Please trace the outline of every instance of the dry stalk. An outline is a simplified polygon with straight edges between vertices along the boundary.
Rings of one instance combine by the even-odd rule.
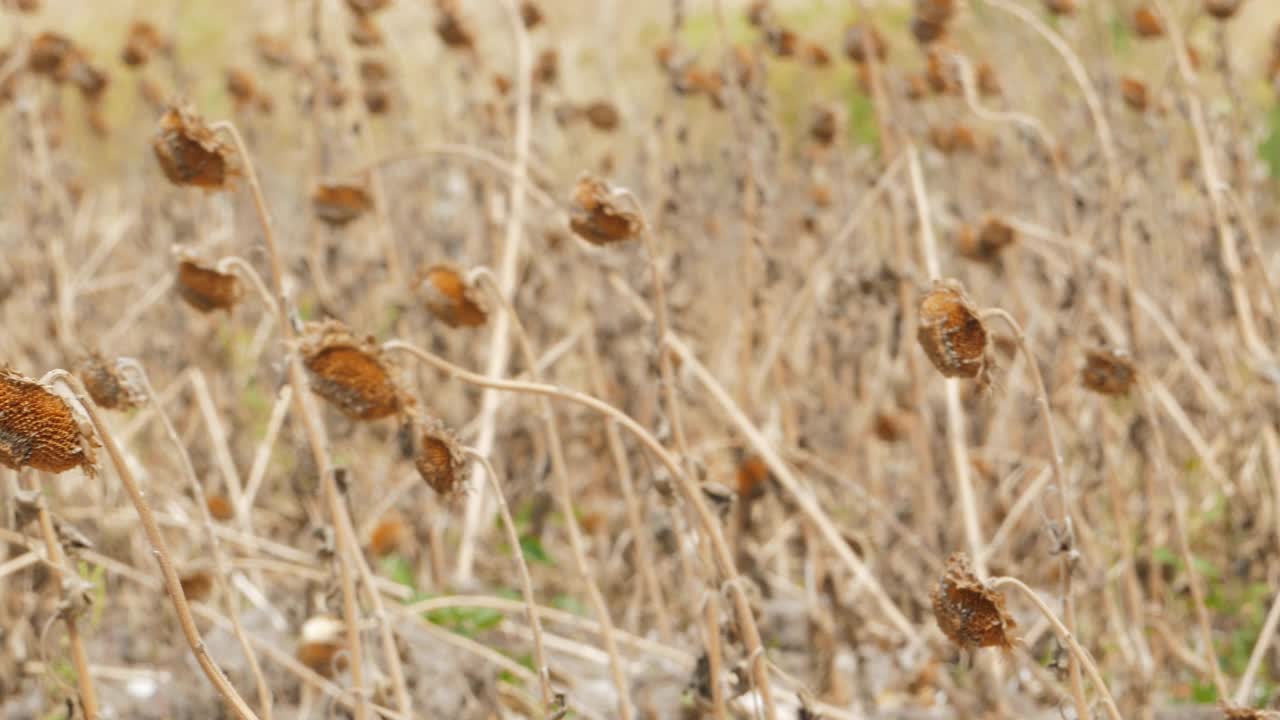
[[[88,657],[78,627],[76,613],[67,612],[64,617],[71,659],[76,671],[76,678],[81,708],[87,720],[97,720],[99,713],[96,689],[90,672]],[[65,565],[65,558],[46,504],[42,498],[37,507],[37,519],[45,545],[48,565],[52,569],[54,578],[61,586],[64,576],[71,571]],[[25,472],[18,475],[28,479],[26,490],[39,491],[39,486],[31,472]]]
[[[500,515],[520,578],[523,604],[530,626],[533,639],[534,665],[538,679],[544,708],[551,708],[555,696],[551,688],[549,667],[547,663],[541,620],[537,607],[530,573],[521,548],[520,540],[515,522],[512,518],[496,473],[487,458],[464,446],[463,452],[482,465],[493,487]],[[424,611],[410,608],[419,617]],[[606,626],[600,624],[602,635]],[[613,662],[617,659],[611,657],[609,661]]]
[[[343,611],[353,689],[357,697],[355,720],[367,720],[369,703],[364,691],[363,649],[359,630],[358,611],[350,565],[351,554],[360,551],[356,541],[346,531],[348,524],[340,522],[345,510],[333,476],[333,467],[328,455],[327,440],[319,414],[309,401],[307,380],[298,354],[290,352],[288,362],[288,377],[292,387],[297,416],[301,419],[321,479],[322,493],[329,508],[338,542],[337,560],[343,599]],[[279,325],[286,341],[293,340],[293,326],[287,313],[288,299],[285,294],[283,268],[265,201],[253,161],[239,132],[233,123],[224,121],[210,125],[211,131],[224,130],[232,139],[241,160],[266,244],[275,293]]]
[[[163,576],[165,589],[176,611],[183,634],[194,656],[214,688],[241,720],[257,720],[257,716],[239,694],[210,656],[196,626],[166,543],[156,522],[154,514],[113,436],[109,432],[92,401],[77,378],[63,371],[54,371],[47,376],[51,380],[65,384],[72,392],[78,404],[87,414],[136,510]]]
[[[647,257],[654,296],[654,309],[653,318],[656,322],[657,346],[660,381],[667,412],[678,454],[686,464],[686,472],[691,479],[695,475],[684,426],[683,415],[677,393],[677,384],[666,342],[670,332],[665,287],[658,259],[658,252],[650,221],[639,199],[628,190],[622,190],[620,194],[631,202],[641,220],[641,235]],[[709,679],[715,716],[723,720],[727,717],[720,677],[721,656],[718,600],[713,596],[707,600],[704,610],[704,620],[707,625],[708,656],[710,669]],[[775,720],[777,711],[769,683],[763,653],[752,658],[754,678],[763,700],[765,717],[769,720]]]
[[[950,378],[945,381],[947,417],[947,434],[969,554],[979,575],[986,575],[984,543],[977,507],[976,496],[971,475],[971,463],[965,439],[966,421],[960,399],[959,380]],[[942,277],[937,256],[936,244],[918,151],[913,144],[906,148],[911,183],[917,214],[919,219],[922,254],[929,279],[934,280]]]
[[[186,448],[167,413],[157,402],[156,395],[144,367],[136,360],[124,359],[124,366],[132,369],[137,376],[148,403],[152,405],[166,434],[177,450],[183,473],[195,501],[210,552],[214,560],[214,580],[225,605],[225,609],[234,634],[245,656],[255,681],[263,720],[271,720],[273,700],[271,691],[261,671],[257,658],[250,645],[239,618],[239,604],[237,596],[227,582],[231,575],[224,553],[217,539],[206,496]]]
[[[504,297],[511,295],[517,284],[518,267],[523,241],[523,224],[526,205],[526,189],[531,137],[531,81],[532,53],[528,36],[515,0],[504,0],[504,5],[512,25],[516,52],[516,125],[514,141],[514,178],[510,192],[510,203],[501,258],[498,266],[499,286]],[[466,584],[472,577],[475,547],[479,530],[485,519],[486,489],[483,485],[468,497],[454,577],[460,584]],[[504,313],[495,320],[491,335],[486,375],[494,380],[504,375],[509,360],[511,316]],[[499,393],[488,391],[483,394],[480,415],[480,429],[476,442],[476,450],[485,457],[492,452],[496,436]]]
[[[1205,190],[1209,196],[1213,219],[1217,232],[1223,265],[1228,277],[1241,337],[1251,353],[1263,360],[1271,360],[1272,353],[1258,336],[1247,288],[1244,283],[1243,270],[1231,225],[1223,199],[1223,188],[1230,186],[1220,177],[1214,148],[1208,131],[1203,105],[1197,87],[1196,73],[1190,62],[1183,36],[1176,20],[1163,0],[1156,0],[1155,4],[1169,33],[1170,42],[1173,46],[1176,63],[1183,83],[1201,168]],[[1221,686],[1220,678],[1216,678],[1214,683]]]
[[[628,528],[634,539],[641,580],[655,612],[660,637],[665,641],[671,641],[673,629],[672,623],[655,566],[655,557],[650,535],[643,521],[641,504],[637,496],[631,468],[615,422],[611,420],[606,422],[606,437],[617,472],[626,512]],[[606,397],[605,381],[600,366],[594,326],[586,334],[586,352],[587,368],[594,394],[602,398]]]
[[[610,671],[618,696],[618,711],[622,720],[630,720],[632,713],[630,695],[614,635],[614,626],[607,605],[591,570],[573,504],[573,492],[570,482],[557,420],[550,402],[545,396],[539,399],[552,467],[553,489],[563,517],[577,571],[585,585],[592,610],[601,624],[603,640],[609,657]],[[519,351],[535,382],[542,381],[537,369],[537,355],[517,313],[499,286],[498,281],[488,269],[481,267],[471,272],[470,278],[481,282],[510,319],[511,327]],[[551,699],[548,695],[543,702],[549,706]],[[513,548],[513,552],[519,552],[518,542]],[[550,690],[544,687],[544,696]]]
[[[678,459],[664,447],[642,426],[629,415],[594,397],[574,390],[541,383],[494,379],[465,370],[403,340],[393,340],[383,344],[383,350],[405,352],[449,375],[468,384],[510,392],[538,395],[573,403],[585,407],[615,421],[629,432],[657,458],[676,481],[682,496],[694,511],[700,527],[710,542],[717,568],[732,596],[735,615],[749,656],[763,655],[764,651],[749,601],[718,522],[707,506],[702,494],[683,470]],[[759,662],[754,673],[767,672],[767,666]],[[846,553],[852,554],[844,543]],[[757,676],[757,687],[762,687]]]
[[[1082,666],[1101,696],[1110,720],[1121,720],[1121,715],[1098,669],[1087,652],[1077,641],[1074,636],[1041,598],[1034,591],[1019,580],[1012,577],[997,577],[988,581],[988,585],[994,589],[1013,587],[1022,592],[1035,606],[1049,623],[1059,639],[1069,650],[1074,660],[1074,665]],[[1080,717],[1091,717],[1087,714]]]

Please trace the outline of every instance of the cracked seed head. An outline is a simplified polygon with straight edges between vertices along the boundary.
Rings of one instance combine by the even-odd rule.
[[[1122,396],[1127,394],[1136,379],[1137,373],[1135,366],[1126,353],[1103,350],[1093,350],[1086,353],[1086,363],[1081,372],[1081,382],[1087,389],[1100,394],[1111,396]]]
[[[115,410],[130,410],[142,404],[142,394],[134,382],[125,376],[117,363],[110,363],[97,352],[90,352],[81,362],[77,371],[78,376],[96,405],[103,408]]]
[[[421,268],[416,275],[414,289],[427,309],[434,317],[452,328],[481,326],[487,321],[487,311],[478,301],[478,295],[457,267],[446,264],[437,264]]]
[[[15,470],[28,466],[55,475],[80,466],[89,477],[95,475],[94,452],[95,443],[84,419],[80,418],[64,399],[40,383],[6,368],[0,368],[0,464]]]
[[[419,445],[415,458],[415,465],[421,477],[436,493],[444,497],[450,497],[459,493],[462,488],[460,472],[465,458],[456,439],[438,420],[421,422],[419,429]]]
[[[606,182],[584,173],[578,180],[571,197],[570,218],[570,227],[573,232],[586,241],[595,245],[606,245],[634,238],[643,229],[639,215],[623,210],[617,203],[617,193]]]
[[[207,313],[217,310],[225,310],[229,312],[242,298],[243,292],[239,279],[235,274],[221,272],[214,266],[188,255],[181,257],[178,266],[178,273],[176,286],[179,294],[190,306],[202,313]]]
[[[948,378],[975,378],[985,384],[989,370],[989,333],[959,281],[947,279],[935,281],[933,287],[921,300],[919,310],[918,342],[938,371]]]
[[[944,575],[930,594],[934,615],[939,627],[948,638],[964,649],[988,647],[1012,648],[1018,640],[1011,633],[1017,624],[1006,609],[1004,595],[987,587],[974,573],[967,556],[962,553],[955,553],[948,558]]]
[[[171,104],[162,117],[152,143],[153,152],[167,178],[176,185],[200,187],[211,190],[226,189],[237,171],[231,164],[232,153],[230,146],[220,140],[191,108]]]
[[[372,338],[357,339],[341,323],[330,321],[323,323],[310,323],[306,328],[300,348],[304,365],[309,372],[311,389],[353,420],[377,420],[393,415],[404,409],[406,400],[392,379],[388,362]]]

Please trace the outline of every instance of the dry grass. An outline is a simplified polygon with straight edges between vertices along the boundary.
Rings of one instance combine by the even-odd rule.
[[[1268,0],[946,0],[617,3],[564,0],[135,3],[127,12],[59,0],[0,0],[0,524],[0,718],[142,718],[858,718],[1257,718],[1280,709],[1280,316],[1275,205],[1280,164],[1280,7]]]

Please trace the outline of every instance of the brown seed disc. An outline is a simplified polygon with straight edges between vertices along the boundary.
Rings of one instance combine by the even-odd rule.
[[[315,348],[305,354],[304,364],[311,374],[311,386],[313,391],[334,405],[348,417],[358,420],[374,420],[384,418],[397,413],[402,407],[400,395],[383,363],[377,355],[356,345],[339,341]]]
[[[1123,354],[1104,350],[1093,350],[1086,353],[1086,363],[1081,372],[1081,382],[1087,389],[1100,394],[1111,396],[1121,396],[1127,394],[1135,381],[1137,376],[1136,368],[1130,359]]]
[[[966,556],[960,552],[948,557],[945,574],[930,594],[934,615],[939,627],[948,638],[964,649],[988,647],[1012,648],[1017,640],[1010,634],[1017,624],[1006,609],[1004,596],[989,588],[976,577]]]
[[[157,132],[152,141],[152,149],[167,178],[175,184],[213,189],[224,189],[235,172],[230,166],[231,151],[227,145],[218,139],[215,135],[195,113],[172,105],[162,117]]]
[[[27,467],[56,474],[81,466],[88,475],[94,474],[92,440],[85,437],[73,412],[64,400],[35,381],[6,369],[0,369],[0,464],[15,470]]]
[[[325,183],[318,185],[312,195],[313,207],[317,217],[323,222],[332,226],[345,226],[373,208],[372,195],[362,186],[353,184]]]
[[[468,287],[464,277],[456,268],[448,265],[434,265],[422,268],[418,273],[415,282],[415,289],[429,312],[435,317],[450,327],[476,327],[484,324],[487,319],[487,313],[472,297],[472,290]]]
[[[588,175],[583,175],[579,179],[573,192],[570,210],[570,228],[578,235],[592,244],[605,245],[633,238],[640,232],[642,224],[638,215],[622,210],[615,202],[613,193],[606,183]]]
[[[937,281],[920,303],[917,339],[933,364],[944,376],[954,378],[982,378],[987,368],[988,331],[957,281]]]
[[[242,289],[238,277],[231,273],[224,273],[194,260],[181,260],[178,267],[177,289],[181,297],[192,307],[201,312],[206,313],[216,310],[230,310],[238,303],[242,296]]]

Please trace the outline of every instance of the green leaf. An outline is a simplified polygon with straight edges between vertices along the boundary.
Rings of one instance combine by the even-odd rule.
[[[408,559],[396,552],[386,556],[379,561],[379,567],[381,574],[410,589],[416,589],[416,578],[413,568]]]
[[[546,551],[541,544],[539,539],[533,536],[523,536],[520,540],[521,550],[527,562],[542,564],[553,568],[557,564]]]
[[[1210,704],[1215,703],[1218,699],[1217,690],[1211,682],[1203,682],[1197,681],[1192,683],[1192,697],[1195,702],[1202,704]]]
[[[1258,147],[1259,156],[1267,165],[1269,175],[1274,179],[1280,178],[1280,104],[1269,110],[1266,123],[1267,131],[1266,135]]]
[[[553,597],[550,602],[551,606],[557,609],[577,615],[584,616],[587,614],[585,606],[576,598],[571,595],[560,594]]]

